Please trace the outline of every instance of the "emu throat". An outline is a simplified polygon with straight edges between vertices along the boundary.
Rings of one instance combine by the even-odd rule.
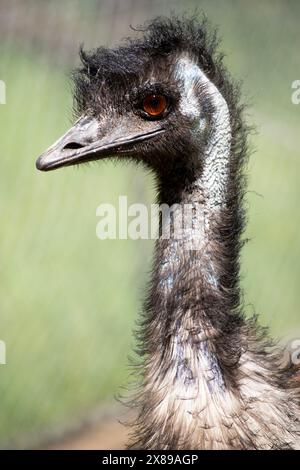
[[[220,348],[221,341],[231,341],[225,330],[231,306],[222,301],[222,282],[225,267],[219,264],[224,250],[220,228],[224,226],[223,216],[227,209],[227,193],[231,139],[230,117],[226,102],[215,86],[191,59],[180,57],[174,71],[182,87],[181,109],[193,122],[192,132],[196,141],[205,141],[205,147],[199,150],[194,167],[194,173],[188,177],[177,171],[172,185],[173,199],[181,209],[188,204],[198,208],[192,215],[192,222],[186,230],[184,226],[181,238],[159,239],[156,244],[154,270],[149,298],[146,303],[146,314],[144,328],[145,341],[147,345],[145,398],[153,403],[153,414],[164,425],[190,432],[190,446],[199,439],[199,421],[204,426],[213,426],[218,420],[217,414],[222,408],[222,403],[228,393]],[[178,217],[182,217],[182,210],[174,211],[172,222],[175,226]],[[201,108],[202,101],[210,111],[210,117],[204,117]],[[165,193],[162,188],[159,198],[161,203],[165,203]],[[158,339],[155,345],[149,344],[150,337]],[[180,177],[186,182],[183,186]]]

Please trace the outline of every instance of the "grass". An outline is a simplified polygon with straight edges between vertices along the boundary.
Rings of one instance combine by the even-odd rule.
[[[69,126],[71,102],[65,71],[55,67],[43,56],[8,45],[1,50],[1,79],[7,83],[7,105],[0,107],[1,196],[0,200],[1,228],[0,338],[7,342],[7,366],[0,366],[0,394],[1,398],[0,441],[3,445],[13,439],[21,445],[30,435],[36,436],[42,431],[56,426],[112,397],[127,380],[126,357],[131,351],[133,343],[131,333],[150,261],[151,243],[130,241],[99,241],[96,237],[96,207],[102,202],[117,202],[119,194],[127,194],[130,201],[151,200],[153,182],[144,172],[131,166],[120,168],[109,163],[45,174],[35,171],[35,158]],[[252,304],[275,335],[299,327],[299,269],[300,242],[298,234],[300,219],[298,207],[300,192],[299,178],[300,168],[298,131],[300,107],[290,104],[291,82],[299,77],[299,56],[294,38],[297,27],[296,2],[265,2],[263,6],[249,7],[243,2],[220,3],[214,1],[207,3],[208,14],[218,23],[222,23],[225,50],[232,52],[227,59],[234,75],[244,77],[246,94],[252,98],[252,119],[258,126],[258,134],[251,139],[256,150],[249,165],[249,223],[247,234],[251,239],[243,251],[242,274],[247,304]],[[266,13],[269,17],[268,29],[264,26]]]

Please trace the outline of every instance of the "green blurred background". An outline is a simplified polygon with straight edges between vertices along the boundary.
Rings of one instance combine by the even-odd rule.
[[[227,63],[234,76],[244,81],[244,96],[250,104],[248,120],[256,125],[257,133],[250,139],[254,152],[249,165],[249,190],[247,200],[249,215],[247,235],[251,240],[243,251],[242,279],[248,311],[260,313],[262,323],[269,326],[276,336],[299,330],[300,278],[299,200],[300,192],[299,126],[300,107],[291,103],[291,83],[300,77],[300,2],[296,0],[239,0],[179,1],[96,0],[80,1],[59,0],[43,1],[0,0],[0,79],[6,82],[6,105],[0,105],[0,210],[1,220],[0,339],[7,343],[7,365],[0,365],[0,447],[18,447],[37,446],[44,436],[50,436],[59,429],[68,429],[100,407],[109,407],[128,375],[127,358],[134,345],[132,331],[137,313],[141,307],[142,294],[150,265],[152,245],[151,241],[101,241],[96,238],[96,208],[102,202],[117,203],[119,195],[128,195],[129,202],[151,202],[153,195],[153,181],[145,172],[132,166],[116,167],[108,163],[44,174],[35,171],[35,158],[68,128],[72,117],[72,99],[70,89],[70,72],[78,63],[78,48],[83,41],[86,48],[114,44],[121,38],[131,34],[129,24],[136,25],[158,14],[204,9],[211,21],[219,26]]]

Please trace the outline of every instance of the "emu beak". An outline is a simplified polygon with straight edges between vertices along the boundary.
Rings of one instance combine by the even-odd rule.
[[[102,137],[103,131],[100,127],[100,124],[96,118],[84,116],[79,119],[61,138],[50,147],[37,159],[36,164],[37,169],[43,171],[50,171],[58,168],[100,159],[105,157],[127,153],[129,154],[131,149],[135,143],[148,140],[164,132],[164,129],[157,127],[146,133],[137,132],[124,126],[117,126],[108,132]]]

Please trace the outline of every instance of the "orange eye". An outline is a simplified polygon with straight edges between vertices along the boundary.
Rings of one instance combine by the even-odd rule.
[[[152,94],[147,96],[146,96],[143,101],[143,110],[151,117],[158,117],[163,114],[167,107],[167,100],[165,96],[161,95]]]

